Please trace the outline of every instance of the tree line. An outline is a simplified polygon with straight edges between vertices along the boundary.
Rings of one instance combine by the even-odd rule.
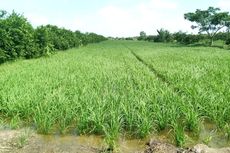
[[[15,12],[9,13],[0,9],[0,63],[19,58],[24,58],[28,59],[33,58],[49,55],[59,50],[66,50],[75,47],[84,46],[90,43],[95,43],[100,42],[106,40],[104,36],[93,33],[82,33],[79,31],[74,31],[68,30],[64,28],[60,28],[54,25],[50,25],[40,26],[34,29],[33,27],[24,16]]]
[[[159,29],[161,30],[157,30],[157,35],[141,35],[135,39],[140,40],[141,40],[153,42],[162,42],[166,43],[171,42],[175,42],[186,45],[202,42],[208,45],[210,45],[210,39],[208,35],[206,34],[189,34],[185,32],[180,31],[173,33],[170,32],[170,31],[163,29]],[[228,32],[218,32],[215,36],[212,41],[220,40],[224,41],[226,45],[230,45],[230,33]],[[127,40],[133,40],[133,38],[127,38]],[[143,31],[142,32],[143,34]]]
[[[184,44],[190,44],[197,43],[203,40],[208,40],[204,43],[212,47],[214,40],[222,40],[224,41],[226,45],[230,45],[230,36],[229,32],[230,28],[230,17],[229,12],[223,12],[218,8],[210,7],[206,10],[202,10],[198,9],[194,12],[185,13],[184,16],[185,19],[196,24],[191,26],[192,29],[198,29],[198,34],[188,34],[184,32],[180,31],[175,33],[171,33],[167,30],[162,29],[158,30],[157,31],[157,35],[147,36],[145,32],[143,31],[140,32],[140,36],[136,39],[141,40],[142,40],[158,42],[178,42]]]

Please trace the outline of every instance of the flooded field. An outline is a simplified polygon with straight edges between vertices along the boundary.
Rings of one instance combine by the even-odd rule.
[[[68,135],[64,136],[58,135],[40,135],[31,130],[28,134],[27,131],[28,129],[21,130],[0,130],[0,153],[9,153],[13,152],[22,153],[90,153],[109,152],[113,152],[106,148],[106,144],[102,137],[93,135],[89,136],[80,136]],[[145,149],[145,140],[126,140],[121,138],[119,141],[119,148],[115,152],[125,152],[129,153],[138,152],[143,152]]]
[[[173,136],[171,132],[166,130],[161,132],[157,134],[153,134],[145,139],[137,139],[129,138],[126,136],[121,136],[117,142],[118,146],[116,150],[109,150],[103,137],[95,135],[63,135],[58,134],[50,135],[42,135],[38,134],[32,129],[28,128],[16,130],[4,129],[0,130],[0,153],[9,153],[13,152],[18,153],[96,153],[107,152],[130,153],[150,153],[154,152],[158,153],[169,153],[173,152],[178,153],[202,153],[202,149],[206,153],[230,153],[230,148],[225,148],[230,146],[230,141],[219,131],[216,128],[213,124],[207,123],[201,129],[199,137],[193,138],[187,136],[188,140],[184,148],[177,148],[173,142]]]

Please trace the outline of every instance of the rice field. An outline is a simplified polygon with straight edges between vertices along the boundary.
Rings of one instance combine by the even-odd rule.
[[[226,50],[214,48],[200,47],[182,47],[170,45],[172,46],[166,48],[162,46],[162,48],[158,47],[151,52],[148,47],[145,48],[136,46],[134,49],[138,55],[159,73],[169,82],[171,88],[177,88],[182,95],[186,96],[191,106],[194,110],[198,116],[202,116],[210,120],[216,124],[219,128],[223,128],[225,126],[229,127],[230,115],[230,87],[229,89],[230,81],[230,62],[229,64],[230,56],[230,52]]]
[[[12,128],[17,128],[25,126],[29,126],[35,128],[38,133],[45,134],[52,134],[56,133],[67,134],[74,132],[80,135],[85,134],[89,135],[94,134],[103,136],[108,147],[112,149],[116,147],[116,143],[120,136],[125,134],[135,138],[144,138],[154,133],[158,133],[164,130],[172,131],[174,143],[179,146],[183,146],[186,142],[187,132],[191,133],[195,136],[199,135],[201,125],[210,122],[214,124],[228,136],[230,137],[230,91],[229,87],[230,83],[230,55],[229,51],[221,49],[204,47],[188,47],[178,46],[174,44],[164,44],[143,42],[127,41],[107,41],[97,44],[91,44],[85,47],[72,49],[66,52],[59,52],[54,55],[37,59],[27,60],[19,60],[15,62],[11,62],[0,65],[0,105],[1,123],[8,124]]]

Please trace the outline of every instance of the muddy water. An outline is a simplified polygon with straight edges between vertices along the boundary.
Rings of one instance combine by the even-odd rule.
[[[97,136],[70,136],[72,135],[66,136],[60,136],[56,135],[52,136],[38,135],[34,137],[34,138],[30,143],[30,147],[24,152],[30,152],[31,146],[35,146],[32,148],[36,148],[40,151],[39,152],[49,153],[47,152],[58,153],[76,153],[80,152],[85,153],[92,153],[99,152],[102,148],[103,150],[103,140],[101,137]]]
[[[216,126],[214,124],[207,122],[203,125],[202,125],[200,133],[198,140],[194,139],[194,143],[196,144],[200,143],[201,144],[205,144],[213,148],[219,148],[226,147],[230,147],[230,141],[227,137],[222,131],[218,131]]]
[[[100,152],[106,149],[106,144],[102,136],[98,136],[94,135],[86,136],[68,135],[62,136],[57,134],[55,135],[40,135],[33,132],[32,133],[24,147],[20,148],[16,148],[12,144],[16,144],[18,142],[13,141],[15,136],[16,137],[20,136],[20,131],[12,131],[6,130],[8,131],[0,131],[0,152],[5,152],[4,149],[10,150],[16,153],[95,153]],[[205,144],[212,148],[216,148],[229,147],[230,143],[223,133],[217,131],[215,126],[207,122],[201,129],[199,136],[194,138],[190,137],[188,138],[186,146],[191,148],[197,144]],[[146,143],[151,139],[161,142],[164,142],[173,144],[173,138],[172,134],[169,130],[165,130],[156,135],[152,135],[145,139],[130,139],[126,136],[121,137],[118,142],[118,152],[127,153],[143,153],[146,148]],[[10,139],[7,141],[4,139]],[[13,146],[15,148],[9,148]]]
[[[94,135],[88,136],[79,136],[69,135],[65,136],[55,135],[51,135],[47,136],[43,135],[37,135],[32,143],[35,147],[39,148],[40,145],[41,152],[46,152],[48,149],[48,152],[76,152],[77,149],[80,152],[93,152],[91,153],[99,152],[106,149],[106,145],[103,139],[103,137]],[[230,140],[229,142],[223,133],[217,131],[215,125],[208,123],[201,128],[200,135],[197,137],[192,138],[190,137],[186,146],[189,147],[195,146],[197,144],[205,144],[213,148],[217,148],[228,147],[230,146]],[[120,138],[118,142],[118,151],[124,153],[139,153],[144,152],[146,147],[145,143],[152,139],[159,141],[173,144],[172,132],[166,130],[161,132],[157,135],[152,135],[145,139],[129,139],[125,136]]]
[[[55,135],[57,136],[51,136],[37,135],[32,144],[36,146],[44,146],[42,147],[47,149],[45,149],[46,150],[56,152],[76,152],[76,150],[79,150],[79,152],[92,152],[92,153],[101,151],[106,150],[106,145],[102,137],[93,135],[89,136],[70,136],[72,135],[66,136],[61,136]],[[124,138],[120,138],[118,142],[118,152],[129,153],[133,153],[138,152],[136,153],[143,152],[145,149],[145,145],[146,141],[144,140],[140,140],[136,139],[128,140]],[[43,152],[45,152],[44,149],[43,149]]]
[[[79,136],[75,135],[67,135],[63,136],[59,135],[38,135],[35,142],[38,146],[45,146],[50,148],[54,148],[61,147],[61,150],[68,150],[68,152],[74,152],[74,150],[81,149],[85,148],[85,149],[89,151],[89,149],[93,150],[93,152],[99,152],[107,149],[106,144],[102,136],[93,135],[87,136],[83,135]],[[118,146],[117,151],[123,153],[143,153],[146,148],[146,144],[150,139],[154,139],[159,141],[166,142],[170,143],[169,138],[172,135],[166,129],[165,131],[161,131],[158,135],[153,134],[148,137],[144,139],[137,139],[131,138],[128,136],[121,136],[117,143]]]

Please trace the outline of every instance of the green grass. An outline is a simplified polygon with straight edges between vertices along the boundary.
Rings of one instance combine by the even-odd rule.
[[[93,44],[77,49],[72,49],[66,52],[60,52],[52,56],[29,60],[22,60],[12,63],[6,63],[0,66],[0,106],[1,118],[6,118],[11,120],[13,127],[17,127],[18,123],[22,121],[36,128],[39,133],[46,134],[51,134],[57,132],[65,134],[75,129],[78,134],[95,134],[104,135],[108,145],[112,150],[116,146],[116,142],[121,134],[127,133],[134,137],[143,138],[156,131],[161,131],[165,129],[174,129],[175,143],[181,146],[185,143],[185,138],[184,131],[188,130],[198,134],[203,117],[214,121],[220,128],[229,129],[225,126],[229,124],[230,106],[228,103],[230,99],[229,77],[230,65],[229,61],[230,55],[228,51],[215,48],[199,47],[178,47],[168,44],[161,44],[142,42],[116,41],[107,41],[97,44]],[[152,67],[168,81],[162,80],[150,67]],[[133,50],[147,65],[137,59],[132,53]],[[174,90],[177,88],[184,92],[181,94]]]

